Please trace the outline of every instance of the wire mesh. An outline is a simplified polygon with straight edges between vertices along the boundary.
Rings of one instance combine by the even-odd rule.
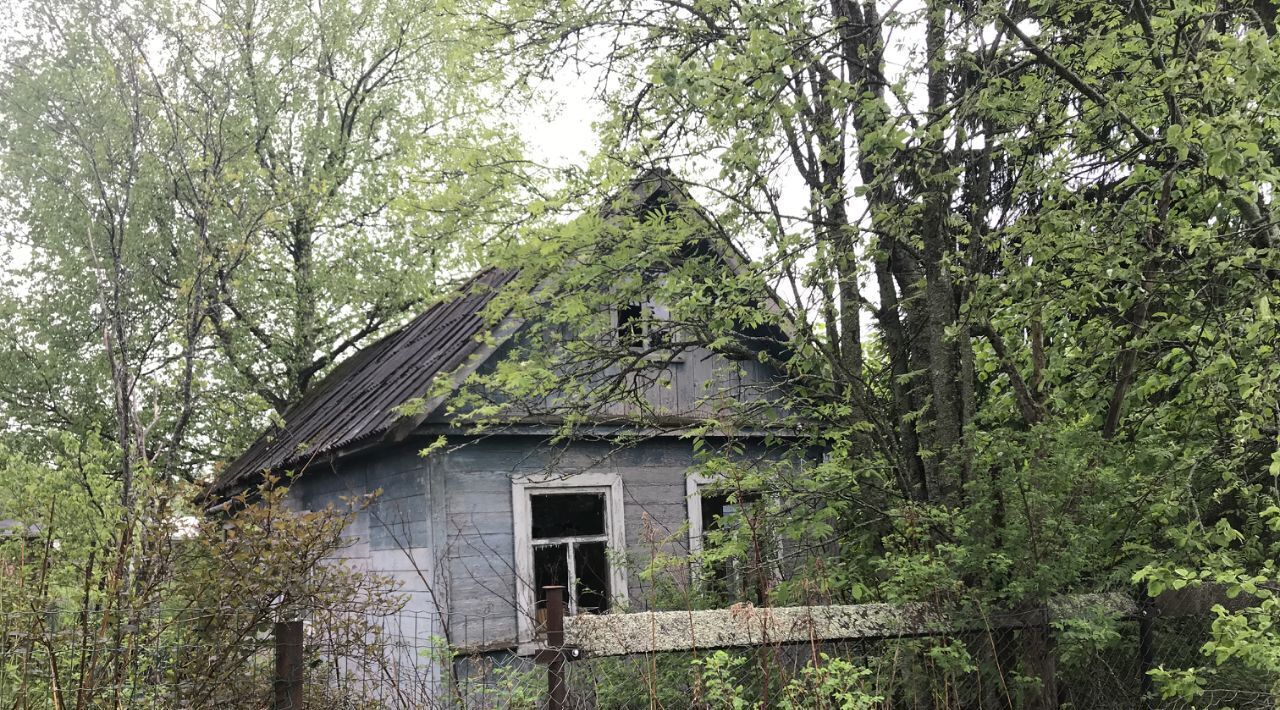
[[[1141,623],[1134,618],[1097,618],[1057,623],[1050,629],[1032,624],[947,634],[755,647],[720,651],[670,652],[590,659],[569,664],[570,709],[598,708],[839,707],[859,708],[1001,710],[1048,707],[1078,709],[1187,708],[1280,708],[1275,677],[1239,664],[1215,664],[1201,650],[1211,631],[1209,617],[1154,619],[1149,648],[1144,656]],[[1194,698],[1165,697],[1146,673],[1151,668],[1186,669],[1210,665],[1206,684]]]
[[[1128,618],[1084,619],[1055,624],[1050,632],[1034,624],[929,635],[588,658],[567,663],[568,708],[850,707],[855,708],[1040,708],[1048,677],[1057,706],[1067,708],[1275,708],[1275,678],[1230,660],[1216,664],[1202,649],[1211,632],[1211,618],[1199,616],[1153,619],[1145,646],[1141,622]],[[113,707],[146,708],[263,708],[271,705],[275,657],[272,617],[255,620],[241,609],[202,610],[153,608],[115,612],[69,609],[0,612],[0,706],[18,709]],[[308,614],[303,623],[306,707],[343,708],[545,708],[548,671],[507,643],[486,638],[489,631],[510,626],[509,615],[444,619],[432,612],[402,611],[388,615],[329,609]],[[1164,698],[1145,676],[1148,668],[1179,669],[1209,667],[1202,690],[1192,699]]]
[[[28,710],[100,707],[155,708],[260,708],[271,707],[276,657],[273,617],[246,619],[243,609],[202,610],[151,608],[117,611],[59,609],[0,612],[0,707]],[[509,707],[507,698],[533,697],[545,689],[545,673],[532,686],[533,664],[512,654],[476,650],[460,639],[452,643],[440,635],[441,618],[433,612],[407,611],[377,616],[357,610],[325,609],[304,618],[304,683],[306,708],[412,708]],[[455,618],[463,628],[485,630],[487,620]]]
[[[1026,707],[1033,684],[1018,673],[1000,672],[998,653],[1007,655],[1019,642],[1020,631],[980,632],[947,636],[872,639],[769,646],[713,651],[650,654],[590,660],[570,665],[571,708],[619,707],[704,708],[733,706],[742,701],[749,707],[829,707],[836,697],[848,700],[847,707],[940,708],[995,708]]]

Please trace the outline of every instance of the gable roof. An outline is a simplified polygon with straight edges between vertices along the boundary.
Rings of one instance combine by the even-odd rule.
[[[353,355],[327,375],[281,416],[285,424],[271,428],[220,473],[205,495],[212,498],[228,495],[263,472],[298,467],[343,448],[386,434],[403,417],[395,410],[411,400],[426,395],[436,374],[453,372],[481,347],[481,337],[487,325],[483,312],[499,290],[514,279],[518,270],[489,268],[472,277],[453,298],[436,303],[402,327]]]
[[[457,372],[465,377],[497,348],[480,342],[488,324],[483,313],[496,294],[518,276],[520,269],[486,268],[463,285],[454,298],[436,303],[413,320],[345,360],[284,413],[282,426],[273,426],[221,472],[203,496],[208,503],[232,495],[262,473],[304,468],[312,462],[348,448],[382,439],[398,440],[441,404],[443,399],[428,401],[425,412],[414,417],[398,414],[399,408],[414,399],[426,396],[436,375]],[[668,170],[647,169],[602,209],[606,217],[629,213],[635,215],[670,206],[691,210],[710,225],[714,224]],[[715,232],[720,238],[703,238],[689,245],[693,252],[710,253],[738,272],[750,261],[722,232]],[[762,306],[783,316],[784,330],[777,334],[760,327],[739,334],[757,347],[776,346],[789,338],[788,317],[776,293],[767,286]],[[492,334],[500,340],[510,335],[519,323],[509,323]]]

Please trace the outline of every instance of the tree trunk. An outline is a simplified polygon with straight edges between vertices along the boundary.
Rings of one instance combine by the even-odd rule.
[[[955,250],[948,226],[951,193],[942,131],[934,128],[936,137],[922,146],[922,183],[924,191],[924,214],[921,235],[923,244],[922,265],[925,273],[926,345],[929,355],[928,377],[930,382],[933,422],[933,448],[936,458],[929,487],[934,502],[954,504],[964,480],[964,462],[960,447],[963,428],[962,405],[959,386],[962,376],[955,334],[947,332],[956,324],[957,307],[949,267]],[[945,51],[945,3],[935,3],[929,8],[926,42],[929,63],[927,88],[930,116],[938,122],[946,104],[948,71],[941,60]]]
[[[862,184],[866,187],[873,228],[880,241],[876,248],[874,266],[880,301],[877,317],[884,339],[891,372],[890,388],[892,403],[890,415],[897,424],[896,452],[889,452],[895,458],[902,496],[921,501],[929,496],[915,421],[909,416],[918,406],[906,381],[911,370],[909,337],[900,316],[900,303],[895,285],[895,258],[902,254],[884,218],[902,206],[888,186],[894,178],[888,155],[874,155],[863,149],[857,151],[857,167]],[[846,72],[863,95],[872,97],[855,105],[851,117],[855,142],[867,143],[868,134],[881,130],[890,116],[884,100],[883,47],[880,22],[875,3],[870,0],[860,5],[853,0],[832,0],[832,13],[838,21]]]

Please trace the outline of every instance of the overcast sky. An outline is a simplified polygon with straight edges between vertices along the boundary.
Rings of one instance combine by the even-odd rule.
[[[539,111],[525,114],[518,126],[531,151],[533,160],[550,165],[561,165],[585,162],[587,156],[599,149],[599,141],[591,124],[601,117],[602,106],[591,98],[595,79],[578,75],[573,69],[563,68],[553,85],[542,87],[551,101]]]

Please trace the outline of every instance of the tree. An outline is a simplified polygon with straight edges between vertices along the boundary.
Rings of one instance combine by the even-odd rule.
[[[53,555],[38,594],[22,597],[22,604],[73,602],[103,616],[96,633],[117,648],[163,592],[178,597],[202,586],[169,553],[196,494],[219,458],[238,453],[261,428],[270,407],[280,416],[331,366],[472,268],[485,242],[506,227],[527,169],[484,67],[475,63],[469,38],[446,11],[405,2],[336,3],[37,0],[23,5],[0,61],[0,209],[3,238],[15,262],[6,270],[0,305],[9,325],[0,337],[3,476],[15,489],[0,500],[0,512],[75,533],[75,556]],[[106,660],[112,673],[124,673],[128,658]]]
[[[167,474],[199,475],[203,464],[238,449],[261,425],[264,405],[282,413],[327,368],[434,296],[442,285],[474,268],[480,248],[509,221],[526,165],[463,35],[449,16],[426,7],[388,2],[302,6],[290,3],[36,3],[23,14],[28,25],[11,44],[4,75],[7,237],[23,263],[10,272],[9,307],[16,321],[3,350],[14,371],[30,374],[8,380],[5,405],[18,427],[107,431],[148,464],[165,455]],[[97,353],[106,353],[118,403],[113,412],[101,410]]]
[[[211,285],[210,323],[225,357],[246,385],[279,413],[303,394],[320,372],[431,296],[442,274],[463,274],[475,268],[478,247],[513,215],[511,196],[522,170],[518,143],[502,122],[503,106],[485,92],[489,74],[468,55],[472,49],[449,15],[429,5],[395,2],[317,4],[230,2],[212,14],[179,4],[165,33],[174,53],[172,85],[164,98],[190,163],[213,172],[213,189],[199,182],[178,195],[199,211],[209,199],[223,221],[211,233],[217,271]]]
[[[841,592],[1024,605],[1057,591],[1127,583],[1132,572],[1171,553],[1171,541],[1217,526],[1267,536],[1257,514],[1278,495],[1267,466],[1275,447],[1275,221],[1270,195],[1275,182],[1273,5],[1268,2],[1026,4],[927,2],[917,8],[853,1],[756,3],[601,0],[546,7],[534,2],[491,12],[528,73],[543,76],[569,55],[600,68],[599,96],[609,108],[604,154],[578,188],[597,202],[638,167],[665,166],[704,209],[683,219],[683,235],[663,240],[657,221],[632,239],[604,220],[580,222],[553,235],[569,269],[539,293],[542,310],[567,325],[602,302],[631,294],[622,265],[646,266],[676,253],[692,232],[734,243],[753,257],[749,269],[695,277],[680,266],[659,290],[680,327],[721,348],[770,315],[760,309],[762,284],[780,289],[794,325],[786,358],[755,347],[785,377],[790,423],[831,454],[807,482],[765,481],[818,510],[809,527],[842,543],[844,568],[826,567]],[[630,390],[592,382],[574,393],[626,398]],[[1263,563],[1256,549],[1232,554],[1250,571]],[[568,347],[545,372],[596,373],[564,367]],[[805,197],[794,212],[787,192],[798,183]],[[715,298],[715,309],[692,309],[699,298]],[[639,365],[660,379],[662,360]],[[554,379],[520,381],[535,389]],[[622,383],[630,367],[610,371]],[[614,362],[636,362],[615,350]]]

